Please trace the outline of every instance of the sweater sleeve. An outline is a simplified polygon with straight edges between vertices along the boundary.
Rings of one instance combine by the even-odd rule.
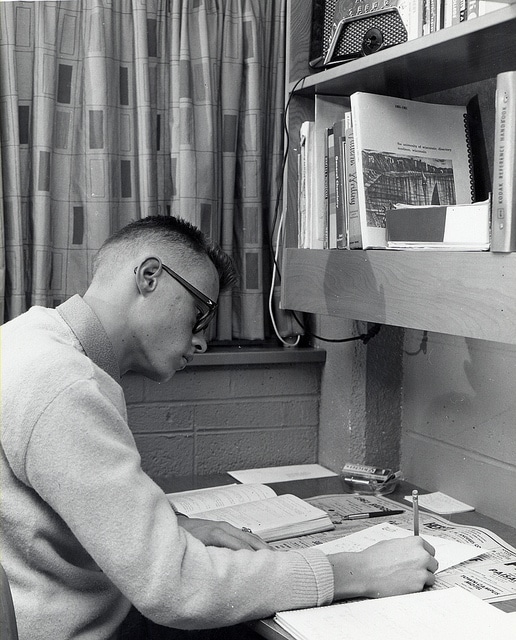
[[[162,625],[188,629],[216,627],[271,615],[278,610],[316,606],[329,603],[333,597],[333,574],[330,564],[322,552],[315,549],[300,551],[238,551],[206,546],[182,529],[163,491],[142,471],[138,452],[122,410],[100,389],[96,379],[79,380],[65,389],[45,409],[33,428],[25,459],[26,476],[30,484],[60,517],[73,536],[110,580],[144,615]]]

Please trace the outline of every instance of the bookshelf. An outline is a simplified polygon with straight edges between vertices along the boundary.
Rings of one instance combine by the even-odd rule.
[[[283,256],[281,304],[283,308],[329,315],[507,343],[516,344],[516,254],[498,254],[487,252],[358,251],[297,249],[296,209],[297,179],[295,158],[299,125],[304,120],[314,118],[314,94],[346,95],[359,90],[412,98],[494,78],[498,73],[516,68],[516,4],[372,55],[307,76],[311,21],[311,4],[300,0],[290,0],[288,21],[288,75],[289,93],[294,89],[288,113],[288,126],[291,138],[286,187],[287,210],[286,245]]]

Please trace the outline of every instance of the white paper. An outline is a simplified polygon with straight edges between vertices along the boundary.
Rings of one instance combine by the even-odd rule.
[[[470,511],[474,511],[474,507],[449,496],[447,494],[440,492],[432,492],[434,493],[423,494],[419,494],[418,499],[419,506],[420,506],[436,513],[444,514],[459,513]],[[406,500],[412,503],[412,496],[405,496],[405,500]]]
[[[346,603],[311,609],[281,612],[276,615],[275,620],[298,640],[382,640],[513,640],[516,636],[514,618],[486,603],[459,587],[448,589]]]
[[[230,471],[227,473],[239,481],[246,484],[253,483],[269,483],[305,479],[336,476],[338,474],[318,464],[305,464],[303,465],[293,465]]]
[[[316,547],[326,554],[331,554],[339,552],[359,552],[380,541],[413,536],[412,532],[387,522],[379,524],[338,539],[323,543]],[[424,534],[422,537],[435,548],[435,556],[439,564],[438,572],[454,566],[482,554],[484,550],[478,547],[431,535]]]

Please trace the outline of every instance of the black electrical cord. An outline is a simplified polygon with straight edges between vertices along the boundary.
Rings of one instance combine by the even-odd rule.
[[[293,310],[291,312],[294,318],[301,327],[306,335],[320,340],[325,342],[336,343],[342,343],[352,341],[361,340],[365,345],[380,332],[382,325],[377,323],[373,324],[367,333],[363,333],[358,335],[345,338],[329,338],[321,336],[306,328],[306,327]]]
[[[274,232],[276,228],[279,216],[279,213],[283,191],[284,177],[290,143],[290,135],[287,124],[287,115],[291,100],[298,85],[306,79],[303,77],[296,81],[288,97],[283,114],[283,128],[285,135],[285,145],[281,168],[279,172],[279,183],[272,224],[272,228],[269,240],[269,247],[272,259],[276,266],[279,281],[281,282],[281,275],[279,267],[276,260],[273,242]]]
[[[281,167],[279,174],[279,184],[275,207],[271,233],[269,239],[269,248],[274,266],[275,264],[278,280],[281,284],[281,271],[276,259],[273,243],[274,232],[278,221],[282,195],[283,191],[284,177],[290,143],[290,135],[287,124],[287,115],[291,100],[298,85],[306,79],[302,76],[294,85],[290,93],[284,109],[283,120],[283,127],[285,134],[285,147]],[[360,340],[366,344],[379,333],[382,325],[378,324],[374,324],[367,333],[345,338],[329,338],[318,335],[307,328],[294,311],[291,311],[293,317],[302,329],[304,334],[322,341],[332,343],[342,343],[351,341]]]

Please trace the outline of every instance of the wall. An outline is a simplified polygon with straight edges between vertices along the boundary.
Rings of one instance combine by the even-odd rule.
[[[326,363],[322,374],[319,446],[319,462],[338,472],[346,461],[389,467],[398,469],[400,460],[401,404],[402,363],[401,358],[402,330],[395,327],[383,326],[378,334],[365,345],[361,340],[341,343],[323,343],[326,350]],[[370,325],[344,319],[317,316],[316,334],[335,339],[341,339],[366,333]]]
[[[128,407],[129,423],[142,456],[142,467],[153,477],[167,478],[195,474],[223,473],[232,469],[316,462],[317,458],[317,444],[321,364],[311,363],[292,363],[294,364],[225,366],[191,366],[175,375],[169,383],[158,384],[135,375],[126,376],[123,381]]]
[[[516,346],[440,334],[425,334],[420,331],[384,327],[365,349],[361,343],[328,345],[321,386],[320,462],[337,471],[345,460],[398,467],[402,469],[407,480],[430,491],[442,491],[472,505],[480,512],[512,526],[516,526],[514,490],[516,479]],[[356,328],[353,322],[340,319],[322,319],[322,325],[334,335],[351,335]]]
[[[516,527],[515,501],[511,487],[516,486],[516,347],[498,343],[430,333],[425,353],[420,349],[422,333],[417,331],[405,331],[403,379],[401,462],[409,480],[431,490],[442,490],[474,506],[478,511]],[[483,131],[485,150],[480,139],[474,140],[476,182],[481,191],[491,191],[490,177],[493,173],[494,139],[494,104],[495,80],[491,79],[438,94],[427,96],[424,100],[476,106],[481,127],[473,131]]]
[[[429,333],[426,348],[420,351],[423,332],[407,331],[405,339],[401,454],[402,466],[409,480],[430,490],[441,490],[474,506],[478,511],[516,527],[516,514],[514,492],[516,482],[516,347],[497,343]]]

